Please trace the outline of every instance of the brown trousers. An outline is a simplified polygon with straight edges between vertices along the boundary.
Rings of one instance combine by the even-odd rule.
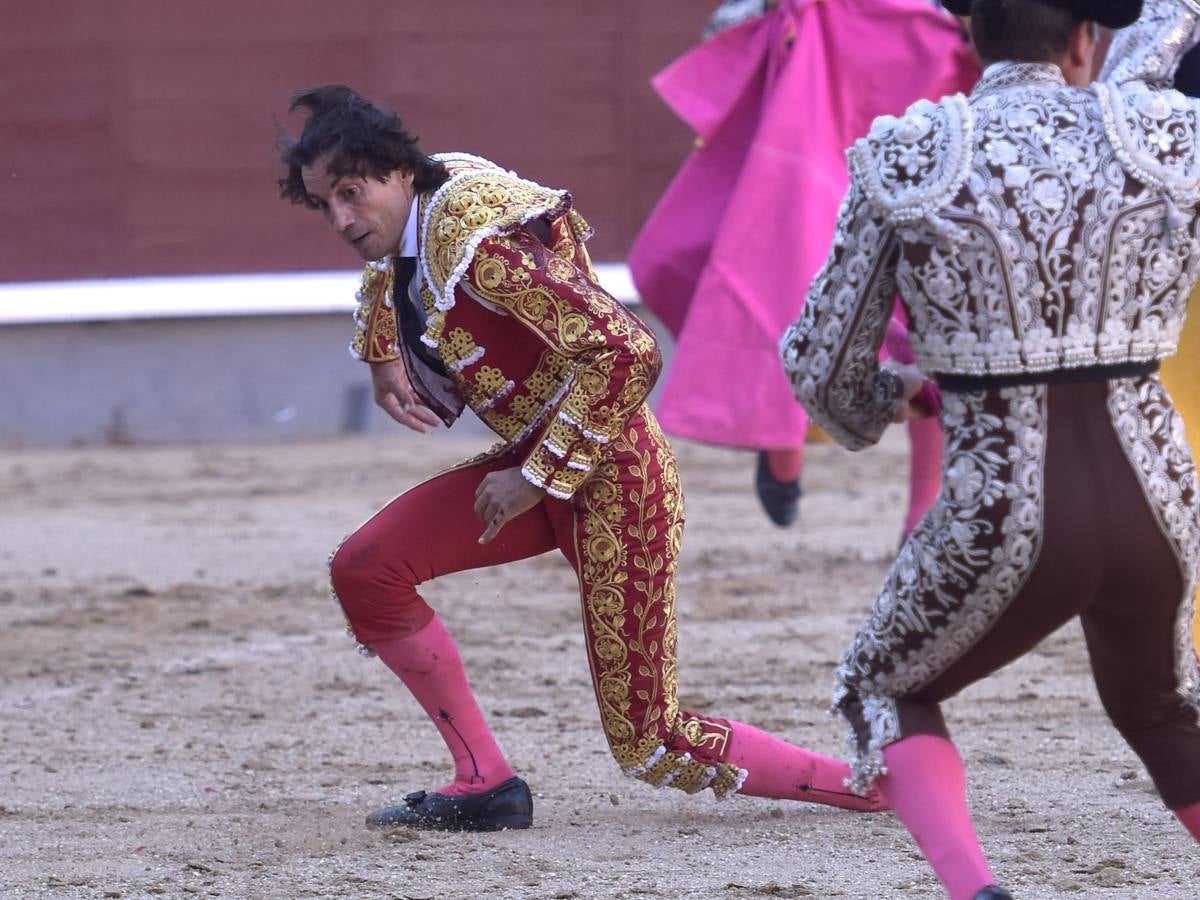
[[[841,703],[865,753],[895,739],[921,733],[949,735],[938,703],[1022,655],[1074,616],[1080,616],[1100,700],[1116,727],[1145,764],[1165,804],[1174,810],[1200,801],[1200,732],[1194,692],[1195,659],[1186,631],[1191,592],[1196,587],[1199,539],[1196,472],[1170,401],[1155,375],[1116,383],[1069,383],[979,391],[970,398],[971,413],[947,424],[946,488],[938,505],[970,507],[970,516],[934,511],[913,537],[933,556],[939,542],[960,540],[976,551],[971,560],[1020,559],[1016,565],[967,567],[967,553],[942,557],[922,567],[920,549],[906,573],[919,572],[915,590],[885,592],[843,666]],[[1024,447],[1025,475],[1008,481],[990,502],[979,503],[990,475],[980,460],[993,459],[992,477],[1019,474],[1013,447]],[[889,693],[894,725],[872,730],[870,694]],[[911,626],[902,633],[878,612],[880,603],[898,605]],[[902,674],[924,664],[927,674],[916,683]],[[1024,492],[1038,499],[1022,508],[1012,499]],[[931,627],[925,635],[914,621]]]

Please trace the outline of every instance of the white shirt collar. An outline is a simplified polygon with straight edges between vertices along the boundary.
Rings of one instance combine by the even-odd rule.
[[[1009,70],[1037,73],[1056,81],[1060,81],[1065,84],[1065,79],[1060,68],[1055,63],[1047,62],[1023,62],[1007,60],[992,63],[985,68],[981,75],[980,81],[990,80]]]
[[[409,215],[401,242],[396,255],[400,257],[417,257],[419,248],[418,233],[418,217],[419,205],[414,194],[409,211]]]

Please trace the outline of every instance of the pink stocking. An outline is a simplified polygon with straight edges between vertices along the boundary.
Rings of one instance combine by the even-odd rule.
[[[870,798],[857,797],[843,783],[850,773],[847,763],[790,744],[751,726],[738,722],[730,722],[732,733],[728,761],[749,772],[739,792],[750,796],[807,801],[860,811],[875,811],[886,809],[887,805],[878,794]]]
[[[414,633],[404,637],[374,641],[371,646],[380,659],[401,679],[436,725],[454,759],[455,777],[453,782],[438,789],[438,793],[456,795],[487,790],[513,777],[514,773],[491,734],[471,690],[455,641],[435,614],[428,624]]]
[[[803,458],[803,447],[796,448],[767,450],[768,467],[773,477],[777,480],[783,482],[792,482],[798,479],[801,471]]]
[[[935,417],[921,419],[912,419],[907,423],[910,446],[910,472],[908,508],[904,525],[905,536],[910,534],[933,504],[940,492],[943,451],[943,437],[940,421]]]
[[[1196,841],[1200,844],[1200,802],[1173,812],[1179,820],[1187,829]]]
[[[879,781],[893,809],[916,840],[923,853],[953,900],[971,900],[979,890],[996,882],[983,855],[967,806],[965,768],[956,747],[948,739],[930,735],[915,735],[887,746],[883,752],[888,774]]]

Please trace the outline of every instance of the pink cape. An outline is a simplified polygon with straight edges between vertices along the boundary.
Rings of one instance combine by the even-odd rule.
[[[844,152],[880,114],[899,114],[916,100],[970,88],[979,72],[955,22],[923,0],[782,0],[777,10],[728,30],[688,52],[653,79],[662,98],[699,136],[700,145],[688,158],[635,241],[629,257],[630,271],[645,302],[678,340],[659,406],[659,420],[673,434],[716,444],[763,449],[799,447],[808,423],[779,362],[778,345],[783,332],[798,318],[810,283],[829,253],[839,205],[849,184]]]

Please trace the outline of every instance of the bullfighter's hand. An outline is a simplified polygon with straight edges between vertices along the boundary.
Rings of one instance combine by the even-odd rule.
[[[370,363],[375,402],[396,421],[417,432],[424,433],[427,426],[436,427],[439,421],[438,417],[421,403],[409,380],[403,360],[398,358],[390,361]]]
[[[488,473],[481,481],[475,495],[474,511],[486,528],[479,540],[479,544],[486,544],[494,538],[505,524],[538,504],[545,496],[544,490],[530,483],[523,475],[520,466]]]
[[[925,382],[925,376],[917,366],[912,364],[901,364],[893,360],[888,360],[883,363],[882,367],[891,371],[900,377],[903,383],[902,399],[897,401],[897,405],[892,417],[893,423],[903,423],[912,419],[925,418],[929,417],[929,412],[919,405],[912,402],[922,390]]]

